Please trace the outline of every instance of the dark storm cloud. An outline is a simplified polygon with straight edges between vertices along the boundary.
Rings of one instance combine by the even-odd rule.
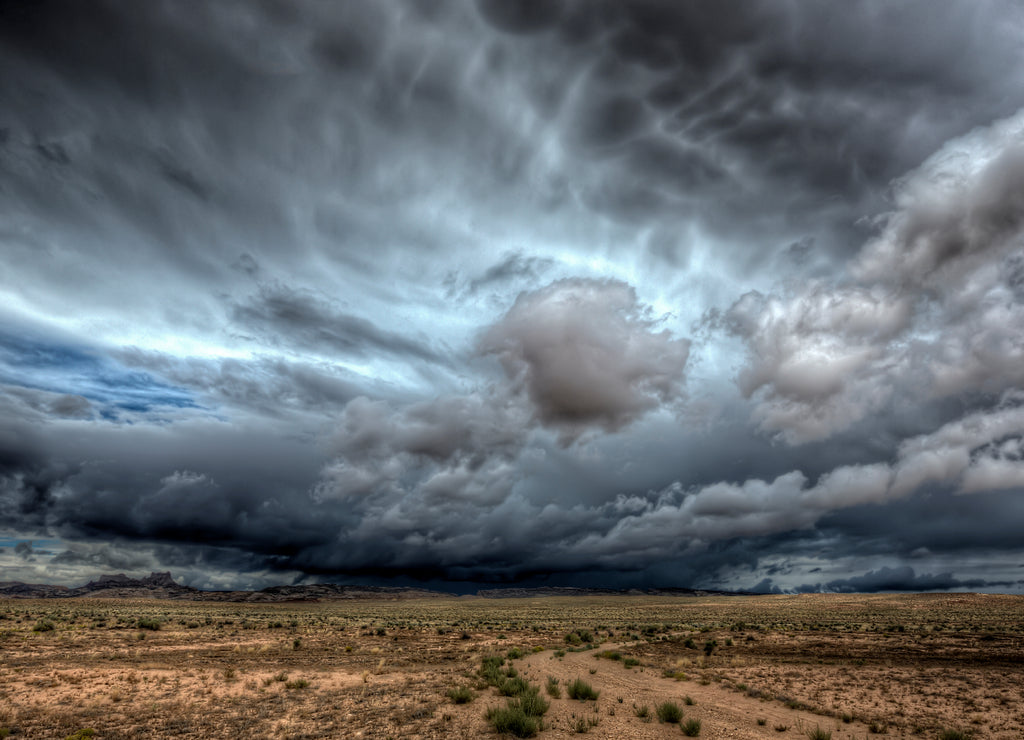
[[[465,288],[465,292],[471,295],[477,294],[485,290],[490,290],[497,286],[504,286],[510,283],[519,283],[534,284],[555,265],[555,261],[549,258],[530,257],[518,251],[507,254],[498,262],[485,269],[479,276],[473,277]]]
[[[234,361],[223,362],[217,372],[218,377],[210,382],[209,388],[222,390],[226,400],[243,405],[252,405],[264,413],[272,413],[286,409],[293,403],[300,409],[316,409],[325,410],[339,408],[366,389],[362,385],[358,385],[349,377],[341,376],[331,368],[304,363],[288,363],[275,359],[262,362],[243,363]]]
[[[477,6],[485,19],[496,28],[509,33],[535,33],[551,27],[558,21],[562,12],[562,0],[478,0]]]
[[[796,589],[802,593],[822,591],[845,593],[865,592],[870,593],[890,591],[944,591],[958,589],[1001,588],[1016,586],[1017,582],[1007,581],[995,581],[991,582],[981,579],[971,579],[961,580],[954,577],[952,573],[930,574],[916,574],[913,568],[909,566],[895,568],[883,567],[876,571],[870,571],[861,576],[831,581],[824,584],[802,585]]]
[[[1024,484],[1022,182],[1022,11],[1014,2],[969,2],[935,11],[932,2],[817,4],[546,1],[281,3],[45,2],[0,5],[0,296],[0,526],[13,542],[59,535],[65,549],[30,564],[5,548],[4,566],[81,582],[89,569],[179,571],[193,585],[261,584],[311,575],[739,586],[760,581],[768,588],[1011,588],[1001,574],[1022,551],[1013,530]]]
[[[336,413],[349,401],[367,390],[355,375],[326,362],[291,360],[273,356],[257,356],[246,360],[227,358],[181,358],[164,353],[144,352],[133,347],[117,353],[125,363],[137,368],[142,368],[177,385],[195,389],[196,394],[212,407],[224,406],[269,417],[276,417],[296,413]]]
[[[830,543],[830,554],[835,557],[872,556],[879,557],[890,556],[902,561],[937,558],[945,562],[965,564],[971,561],[1001,565],[1020,562],[1019,539],[1014,530],[1014,523],[1022,515],[1021,491],[1019,487],[979,497],[966,497],[935,489],[930,490],[924,502],[910,498],[889,504],[885,509],[887,516],[880,516],[877,507],[855,507],[826,515],[819,523],[819,530]]]
[[[150,425],[90,429],[91,434],[83,438],[75,422],[48,430],[54,448],[49,457],[0,475],[0,508],[4,520],[24,531],[51,531],[69,540],[112,540],[175,543],[187,548],[199,543],[250,552],[259,551],[264,559],[297,546],[293,543],[323,541],[342,515],[326,520],[295,502],[304,500],[323,456],[305,439],[295,439],[271,430],[238,426],[226,438],[227,424],[205,420],[180,421],[172,428]]]
[[[997,74],[1000,64],[1020,57],[1011,29],[1019,19],[1019,7],[987,3],[958,7],[943,15],[928,14],[926,4],[852,3],[838,8],[763,2],[707,6],[689,3],[636,2],[600,4],[582,3],[562,14],[561,33],[593,61],[566,104],[575,125],[565,130],[568,142],[599,158],[588,202],[617,216],[648,218],[669,208],[704,221],[707,227],[727,233],[761,228],[775,234],[804,231],[827,237],[828,248],[856,246],[847,239],[833,245],[868,204],[878,208],[877,189],[912,167],[951,136],[1014,111],[1023,91],[1017,77]],[[1003,34],[986,32],[993,13],[1012,19]]]
[[[419,341],[380,329],[367,319],[341,310],[329,300],[306,291],[293,290],[281,285],[265,286],[248,301],[233,307],[233,318],[241,327],[255,332],[266,341],[318,352],[333,352],[343,356],[364,356],[377,352],[435,363],[443,362],[442,355],[430,348],[425,341]]]

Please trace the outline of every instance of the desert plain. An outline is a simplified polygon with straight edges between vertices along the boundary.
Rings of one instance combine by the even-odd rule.
[[[534,697],[538,737],[561,738],[583,734],[598,738],[857,738],[1024,738],[1024,596],[960,594],[838,594],[686,597],[596,596],[497,599],[461,598],[336,600],[296,603],[208,603],[165,600],[61,599],[0,601],[0,737],[23,738],[483,738],[503,736],[495,727],[496,711],[520,700],[508,688],[513,678]],[[570,698],[584,684],[596,698]]]

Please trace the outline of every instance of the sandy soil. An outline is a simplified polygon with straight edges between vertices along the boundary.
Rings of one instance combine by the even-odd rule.
[[[486,708],[507,702],[478,675],[482,657],[519,650],[523,656],[507,661],[551,702],[540,738],[575,735],[579,724],[596,738],[683,737],[679,725],[658,722],[656,705],[675,701],[687,719],[700,719],[702,738],[806,737],[816,727],[831,733],[834,740],[875,736],[937,738],[944,727],[970,731],[975,738],[1024,738],[1024,598],[974,595],[844,596],[673,598],[622,597],[495,600],[469,599],[252,605],[105,601],[0,601],[0,737],[61,739],[92,728],[97,738],[476,738],[496,735],[484,717]],[[596,702],[567,699],[563,687],[578,677],[600,692]],[[471,687],[476,698],[467,704],[454,704],[446,692],[458,686]],[[548,677],[558,680],[560,699],[545,694]],[[574,631],[590,641],[577,646],[566,641]],[[636,716],[646,705],[649,718]]]

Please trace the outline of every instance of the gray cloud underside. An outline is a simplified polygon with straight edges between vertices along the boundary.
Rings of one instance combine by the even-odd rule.
[[[96,569],[179,570],[197,585],[265,584],[279,577],[539,578],[745,586],[767,577],[785,589],[1017,588],[1004,576],[1024,554],[1005,522],[1019,521],[1024,477],[1024,198],[1022,10],[1015,2],[967,2],[936,13],[929,2],[851,4],[484,1],[476,3],[6,3],[0,11],[0,295],[0,530],[28,540],[53,535],[69,545],[55,554],[0,553],[4,567],[71,580]]]

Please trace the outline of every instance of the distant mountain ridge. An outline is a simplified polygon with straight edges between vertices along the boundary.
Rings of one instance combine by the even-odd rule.
[[[132,578],[122,573],[102,575],[82,586],[76,587],[42,584],[31,584],[14,581],[0,582],[0,598],[40,599],[61,598],[145,598],[201,601],[262,602],[312,601],[366,599],[457,598],[458,594],[412,587],[370,586],[331,584],[288,585],[272,586],[256,591],[208,591],[178,584],[170,572],[153,572],[145,578]],[[475,596],[488,599],[615,595],[682,596],[734,595],[734,592],[672,588],[618,589],[566,587],[511,587],[478,590]]]
[[[597,596],[601,595],[634,596],[698,596],[721,595],[740,595],[736,592],[682,588],[634,588],[624,589],[569,587],[535,587],[523,588],[509,587],[511,588],[487,589],[477,591],[477,596],[484,598],[524,598],[570,596]]]
[[[258,602],[313,601],[338,599],[383,598],[427,598],[450,597],[454,594],[409,587],[359,586],[350,585],[324,584],[270,586],[258,591],[208,591],[178,584],[170,572],[154,572],[144,578],[132,578],[124,574],[102,575],[82,586],[74,587],[16,582],[0,582],[0,598],[143,598],[208,601]]]
[[[194,594],[204,593],[197,589],[176,583],[170,572],[152,572],[149,576],[141,579],[131,578],[124,574],[102,575],[82,586],[72,588],[65,586],[45,584],[30,584],[19,582],[0,582],[0,597],[17,598],[34,598],[119,597],[188,598]]]

